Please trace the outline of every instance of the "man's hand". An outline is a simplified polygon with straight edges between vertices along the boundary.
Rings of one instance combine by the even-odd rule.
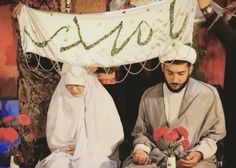
[[[133,154],[133,162],[139,165],[146,165],[151,164],[151,159],[150,159],[148,154],[144,151],[140,149],[137,149]]]
[[[196,166],[202,159],[203,157],[202,153],[198,151],[193,151],[189,153],[184,159],[179,159],[181,160],[177,161],[177,165],[182,168],[188,168]]]

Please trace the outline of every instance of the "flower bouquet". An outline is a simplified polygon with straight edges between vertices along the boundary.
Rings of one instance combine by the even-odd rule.
[[[155,142],[158,147],[163,153],[167,155],[168,159],[167,158],[167,167],[175,167],[175,163],[176,158],[178,159],[186,156],[186,151],[189,147],[190,143],[188,139],[189,135],[188,131],[183,127],[179,127],[171,129],[166,127],[160,127],[162,128],[157,128],[153,133],[153,138]],[[171,163],[168,163],[168,162],[171,158],[172,159]],[[170,166],[173,165],[174,165],[174,166]]]
[[[24,163],[24,159],[20,150],[20,145],[22,141],[28,142],[29,143],[33,143],[35,136],[32,130],[31,125],[31,120],[27,115],[21,114],[17,117],[13,116],[4,117],[2,121],[0,121],[0,142],[4,142],[8,147],[8,153],[11,157],[11,160],[14,159],[14,163],[18,165],[20,165]]]

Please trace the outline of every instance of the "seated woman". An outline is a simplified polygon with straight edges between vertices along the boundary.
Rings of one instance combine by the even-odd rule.
[[[47,157],[39,162],[36,166],[36,168],[60,168],[58,167],[67,168],[117,168],[119,163],[118,152],[118,146],[123,139],[123,128],[116,108],[112,98],[109,94],[92,73],[88,73],[84,68],[77,66],[70,66],[64,63],[61,75],[61,79],[53,95],[51,100],[47,117],[47,125],[46,132],[48,145],[52,153]]]

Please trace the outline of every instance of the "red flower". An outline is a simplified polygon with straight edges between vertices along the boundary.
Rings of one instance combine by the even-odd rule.
[[[157,129],[156,129],[153,134],[153,137],[155,141],[159,141],[160,137],[166,135],[170,130],[170,129],[166,127],[162,127]]]
[[[3,138],[2,136],[4,131],[4,128],[0,128],[0,141],[4,139]]]
[[[25,125],[26,126],[30,125],[31,121],[31,120],[28,116],[24,114],[20,114],[18,117],[18,121],[21,125]]]
[[[6,141],[9,143],[10,143],[9,149],[10,154],[15,156],[15,160],[17,160],[17,164],[25,162],[21,152],[19,147],[20,141],[17,140],[19,139],[23,140],[26,137],[29,143],[33,141],[35,138],[35,136],[30,125],[31,124],[31,120],[27,115],[21,114],[18,117],[10,116],[4,118],[2,122],[4,127],[1,127],[0,125],[0,142],[2,141]],[[19,131],[19,135],[18,133]]]
[[[13,116],[8,116],[3,118],[3,123],[9,123],[14,121],[15,119],[15,117]]]
[[[179,139],[179,134],[176,132],[172,130],[169,130],[169,132],[166,132],[168,133],[164,135],[165,140],[168,142],[173,142]]]
[[[19,137],[18,132],[13,128],[5,128],[2,135],[2,139],[11,143],[14,143]]]
[[[184,139],[187,139],[189,135],[187,130],[183,127],[180,127],[172,129],[177,132],[179,135],[184,137]]]
[[[189,140],[185,139],[181,141],[181,143],[183,147],[184,150],[187,150],[189,148],[190,144]]]
[[[161,127],[163,128],[157,128],[153,133],[153,138],[156,143],[156,144],[160,150],[164,152],[167,156],[174,156],[183,155],[179,153],[185,153],[185,151],[179,151],[182,150],[187,150],[189,147],[190,143],[188,139],[189,133],[188,135],[188,131],[185,128],[181,127],[176,128],[172,129],[165,127]],[[181,147],[182,145],[182,148],[178,148]]]
[[[30,133],[29,136],[30,142],[32,142],[35,138],[35,134],[34,133]]]

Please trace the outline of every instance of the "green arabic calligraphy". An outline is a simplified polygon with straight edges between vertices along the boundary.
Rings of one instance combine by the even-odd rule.
[[[173,33],[173,29],[174,23],[173,25],[174,21],[174,12],[175,4],[176,0],[173,0],[171,4],[170,3],[170,8],[169,12],[170,12],[169,16],[170,22],[170,30],[169,34],[172,39],[177,39],[183,31],[186,25],[187,18],[187,14],[184,20],[183,24],[179,30],[180,31],[178,31],[175,33]]]
[[[60,52],[63,52],[72,48],[73,48],[81,43],[84,48],[84,49],[88,50],[94,47],[117,31],[118,31],[111,51],[111,55],[113,56],[117,54],[127,45],[130,40],[135,34],[137,32],[138,32],[137,43],[138,44],[142,46],[147,44],[151,39],[153,34],[153,30],[152,29],[148,24],[147,22],[143,21],[140,22],[137,27],[129,37],[122,43],[120,47],[117,47],[117,42],[119,38],[120,33],[123,27],[123,21],[120,22],[116,27],[99,39],[93,43],[91,44],[86,44],[83,40],[83,38],[81,34],[80,27],[78,21],[76,17],[75,16],[73,20],[77,28],[79,39],[79,40],[67,46],[63,47],[60,48]],[[67,29],[68,32],[69,28],[65,26],[63,26],[52,35],[49,39],[41,43],[40,42],[36,42],[31,36],[29,32],[25,29],[25,33],[29,36],[32,41],[36,46],[41,48],[45,47],[48,43],[50,41],[63,29]],[[141,27],[144,24],[150,29],[147,37],[143,42],[141,39],[142,36]]]
[[[103,36],[101,38],[90,44],[86,44],[86,43],[83,39],[81,32],[79,23],[77,17],[73,17],[75,18],[73,20],[77,28],[79,40],[67,46],[64,46],[60,48],[60,52],[63,52],[71,49],[75,47],[80,44],[84,47],[84,49],[88,50],[94,47],[109,37],[114,33],[117,32],[111,51],[111,55],[113,56],[117,54],[127,45],[130,40],[136,33],[138,34],[137,39],[137,44],[141,46],[143,46],[147,44],[147,43],[151,41],[153,34],[153,30],[151,26],[145,21],[141,21],[137,26],[133,32],[128,36],[128,38],[123,41],[119,47],[117,44],[121,31],[123,27],[123,21],[122,21],[109,32]],[[173,0],[173,1],[170,5],[170,12],[169,16],[170,20],[170,29],[169,34],[172,39],[174,39],[178,38],[183,31],[186,25],[187,18],[187,14],[184,20],[183,24],[180,29],[180,30],[175,33],[173,33],[174,14],[175,2],[177,0]],[[24,32],[28,35],[33,43],[38,47],[42,48],[48,45],[49,42],[58,35],[58,33],[62,31],[64,28],[68,33],[69,29],[67,26],[63,26],[54,33],[49,39],[42,42],[36,42],[32,37],[30,33],[24,27]],[[142,42],[142,35],[141,26],[145,25],[149,28],[149,32],[146,38]]]
[[[32,42],[38,47],[42,48],[46,46],[47,46],[47,45],[51,40],[52,42],[52,40],[58,33],[64,29],[66,29],[66,32],[70,31],[69,30],[69,28],[65,26],[62,27],[55,32],[49,39],[44,41],[45,42],[37,42],[32,38],[30,34],[26,29],[25,27],[24,29],[24,33],[25,31],[26,35],[28,35]]]

